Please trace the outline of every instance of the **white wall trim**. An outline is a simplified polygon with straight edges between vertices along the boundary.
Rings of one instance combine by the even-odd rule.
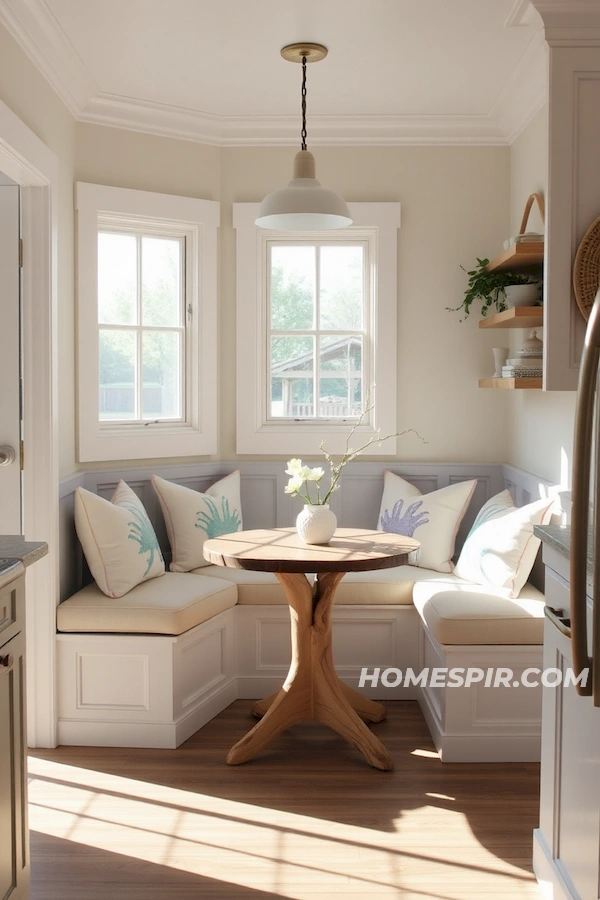
[[[218,397],[214,388],[217,377],[217,229],[220,223],[220,203],[213,201],[78,182],[76,186],[75,201],[78,243],[77,260],[78,359],[77,366],[77,457],[80,462],[208,455],[217,452]],[[162,422],[155,427],[153,423],[101,423],[99,414],[98,285],[98,232],[106,216],[112,214],[129,218],[142,230],[147,222],[182,236],[185,241],[185,348],[186,358],[184,420],[171,424]]]
[[[59,502],[57,402],[57,228],[58,159],[4,103],[0,102],[0,169],[23,187],[23,210],[22,227],[24,243],[23,275],[24,409],[24,443],[25,453],[23,518],[25,539],[48,542],[50,554],[29,569],[27,575],[28,738],[30,746],[56,746],[55,631],[55,610],[59,594]]]
[[[188,140],[215,146],[293,145],[297,143],[297,116],[217,116],[193,110],[102,92],[76,52],[46,3],[41,0],[3,0],[0,4],[0,21],[79,121]],[[327,144],[368,146],[395,145],[508,145],[528,122],[523,122],[523,104],[534,82],[526,72],[521,81],[511,83],[510,93],[499,116],[493,110],[486,115],[311,116],[311,145]],[[525,15],[521,7],[524,0],[517,1],[505,24],[509,26],[521,24]],[[526,105],[536,113],[535,101]]]

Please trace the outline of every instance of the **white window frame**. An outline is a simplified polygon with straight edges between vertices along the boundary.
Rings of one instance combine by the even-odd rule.
[[[75,192],[78,243],[77,258],[78,359],[77,367],[78,433],[77,459],[81,462],[211,455],[218,451],[217,404],[217,231],[220,221],[220,206],[218,202],[77,182]],[[155,231],[163,226],[165,233],[177,233],[185,237],[186,320],[185,407],[183,420],[140,423],[99,421],[98,285],[98,230],[108,229],[120,220],[126,228],[134,227]]]
[[[259,203],[233,203],[233,223],[236,230],[237,377],[236,452],[240,454],[273,454],[318,455],[320,442],[325,439],[329,452],[338,454],[343,452],[347,435],[356,419],[302,420],[270,420],[267,414],[267,386],[268,382],[266,338],[267,331],[268,245],[269,241],[324,241],[335,240],[364,241],[366,245],[365,264],[370,266],[368,282],[370,290],[367,306],[370,312],[370,347],[365,349],[364,389],[366,393],[371,385],[375,385],[373,396],[375,408],[369,422],[360,426],[359,437],[365,441],[379,433],[383,436],[397,432],[397,233],[400,226],[400,204],[396,202],[378,203],[349,203],[354,225],[340,230],[317,232],[281,232],[258,228],[255,224]],[[396,439],[390,439],[381,445],[374,443],[369,449],[369,455],[396,455]]]

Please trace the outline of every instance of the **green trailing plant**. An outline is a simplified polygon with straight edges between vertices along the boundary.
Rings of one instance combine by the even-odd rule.
[[[471,306],[474,302],[481,304],[481,314],[484,318],[489,312],[502,312],[507,308],[505,302],[504,288],[511,285],[521,285],[530,283],[531,279],[528,275],[522,275],[504,271],[487,272],[488,259],[477,259],[477,266],[469,272],[462,266],[463,271],[467,272],[469,279],[462,303],[456,308],[447,307],[447,311],[463,311],[462,322],[470,314]]]

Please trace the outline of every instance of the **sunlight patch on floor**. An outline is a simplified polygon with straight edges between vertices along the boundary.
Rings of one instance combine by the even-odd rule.
[[[532,877],[483,848],[473,836],[465,815],[452,809],[453,797],[424,793],[421,807],[402,811],[395,823],[395,831],[385,832],[185,791],[31,757],[29,761],[30,828],[36,832],[235,885],[259,889],[294,900],[331,893],[397,898],[407,896],[453,900],[458,895],[451,889],[452,881],[465,878],[483,893],[506,878],[506,897],[527,896]],[[453,824],[445,831],[444,846],[429,846],[428,833],[441,816]]]

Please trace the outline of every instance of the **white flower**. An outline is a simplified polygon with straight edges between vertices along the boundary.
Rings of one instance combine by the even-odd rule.
[[[296,475],[298,471],[302,468],[302,463],[301,459],[294,458],[288,461],[288,467],[286,470],[286,474],[292,475]]]
[[[321,480],[325,474],[323,468],[317,467],[310,469],[309,470],[306,466],[307,472],[304,479],[317,482]]]
[[[299,476],[300,475],[296,475],[289,479],[288,483],[285,488],[285,493],[293,494],[298,492],[301,488],[303,484],[305,479]]]

